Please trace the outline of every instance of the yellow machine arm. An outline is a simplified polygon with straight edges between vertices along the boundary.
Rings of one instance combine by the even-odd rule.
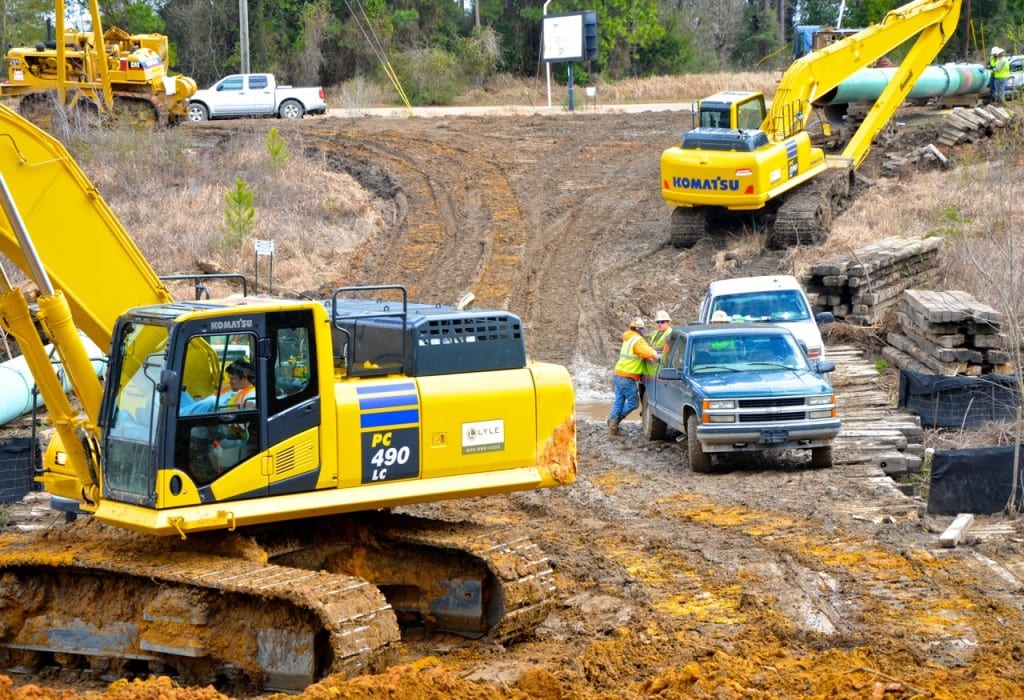
[[[82,492],[87,501],[95,495],[96,427],[103,390],[79,333],[80,328],[99,348],[109,348],[115,322],[125,307],[173,301],[172,297],[97,191],[60,142],[5,107],[0,105],[0,202],[5,214],[0,220],[0,252],[14,263],[39,288],[37,319],[57,350],[72,387],[85,413],[84,418],[69,402],[55,374],[22,291],[11,284],[5,273],[0,275],[0,324],[16,338],[36,381],[51,418],[68,453],[67,472],[78,480],[73,492]]]
[[[895,74],[845,148],[842,155],[853,160],[854,168],[866,157],[872,138],[892,116],[912,89],[923,70],[931,63],[954,33],[960,12],[961,0],[915,0],[888,13],[881,22],[796,60],[783,76],[769,111],[761,127],[772,141],[779,141],[805,128],[811,115],[811,107],[817,98],[836,87],[853,73],[868,66],[917,35],[916,40]]]
[[[170,302],[173,298],[115,215],[61,143],[6,107],[0,105],[0,173],[5,179],[53,287],[67,297],[75,323],[98,347],[108,348],[117,316],[127,307]],[[0,251],[31,278],[35,275],[9,221],[0,219]]]

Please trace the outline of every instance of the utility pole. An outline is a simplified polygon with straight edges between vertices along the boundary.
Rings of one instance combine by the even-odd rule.
[[[248,12],[247,0],[239,0],[240,49],[241,69],[241,73],[249,73],[250,71]]]

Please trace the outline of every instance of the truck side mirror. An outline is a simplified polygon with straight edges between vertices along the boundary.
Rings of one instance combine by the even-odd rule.
[[[821,311],[823,312],[818,312],[815,316],[816,323],[819,325],[826,325],[835,322],[835,318],[833,313],[829,311]]]
[[[682,374],[680,370],[676,368],[669,367],[669,368],[661,368],[657,374],[657,378],[663,380],[678,380],[682,379]]]
[[[825,360],[817,360],[813,362],[815,371],[822,374],[832,372],[837,368],[833,361]]]

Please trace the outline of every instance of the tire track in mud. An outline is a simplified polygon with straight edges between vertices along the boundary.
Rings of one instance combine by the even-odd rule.
[[[318,143],[333,164],[363,182],[364,171],[358,164],[369,162],[388,173],[402,202],[398,224],[385,241],[375,241],[361,259],[358,271],[366,284],[377,279],[393,279],[409,287],[411,299],[453,304],[462,294],[473,291],[481,308],[506,309],[521,267],[527,234],[523,216],[515,199],[508,194],[512,187],[503,173],[488,160],[485,150],[470,150],[447,142],[452,136],[442,129],[436,132],[436,138],[414,137],[400,131],[387,129],[370,133],[356,129],[337,134],[323,133]]]

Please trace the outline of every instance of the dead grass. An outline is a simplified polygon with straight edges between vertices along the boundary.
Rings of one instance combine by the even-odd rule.
[[[256,121],[240,125],[241,135],[232,139],[232,147],[194,147],[188,127],[144,135],[123,131],[110,131],[92,135],[89,142],[72,144],[75,155],[159,275],[195,272],[202,265],[216,265],[228,271],[255,275],[256,261],[253,239],[238,247],[230,245],[224,229],[225,196],[240,178],[253,190],[256,215],[254,239],[274,240],[273,276],[285,287],[275,287],[274,292],[305,291],[336,281],[348,252],[382,225],[373,197],[348,175],[331,169],[323,159],[306,157],[300,135],[289,135],[285,142],[292,159],[276,166],[265,143],[272,121]],[[261,260],[261,280],[269,280],[269,257]]]
[[[643,79],[629,79],[613,82],[599,81],[590,85],[577,84],[576,89],[581,96],[585,87],[596,87],[597,104],[665,103],[694,100],[725,89],[763,91],[769,98],[774,92],[781,74],[774,72],[744,72],[746,73],[700,74],[681,76],[661,76]],[[547,103],[547,84],[544,78],[526,79],[505,75],[498,75],[491,78],[481,86],[470,90],[456,99],[454,103],[459,106],[540,105]],[[394,106],[402,103],[394,87],[369,82],[360,77],[327,91],[327,102],[330,107],[353,109]],[[554,102],[559,103],[566,101],[567,89],[564,78],[556,69],[552,73],[551,95]]]

